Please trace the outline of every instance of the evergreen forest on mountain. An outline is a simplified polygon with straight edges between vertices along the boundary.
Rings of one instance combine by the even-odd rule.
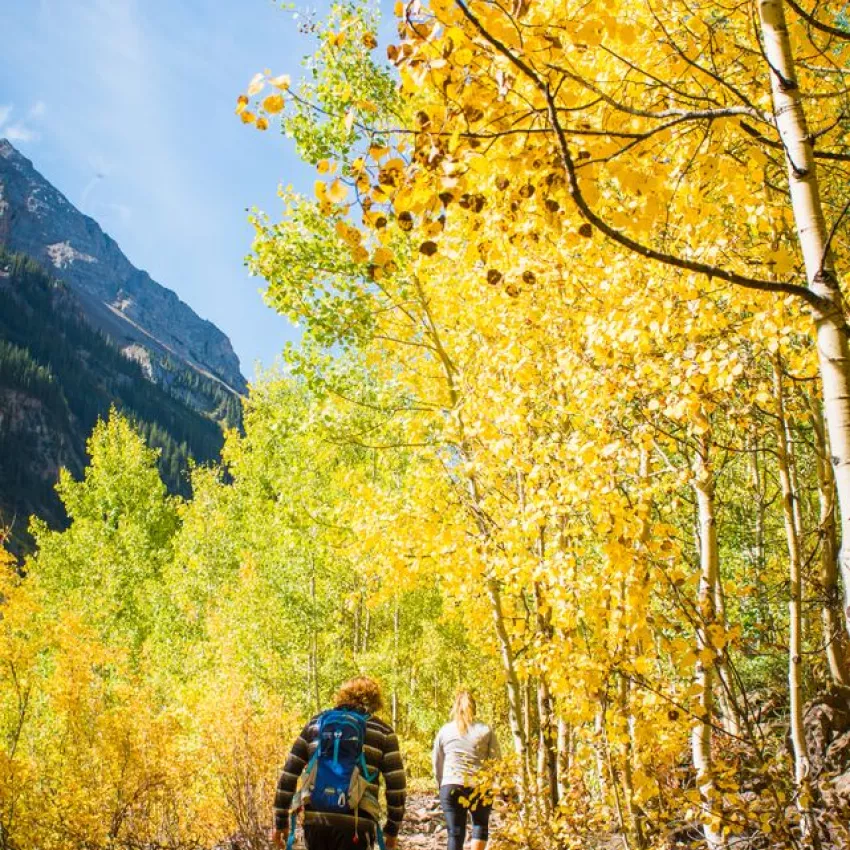
[[[460,686],[472,690],[504,753],[477,777],[479,793],[497,804],[494,850],[850,848],[850,349],[845,286],[850,266],[850,20],[843,5],[805,0],[610,2],[606,0],[400,0],[391,44],[383,46],[377,9],[354,0],[300,24],[311,45],[302,70],[283,64],[234,83],[235,119],[270,145],[291,146],[316,173],[312,192],[280,186],[281,211],[253,212],[249,268],[264,281],[266,302],[303,331],[276,367],[257,379],[222,439],[206,419],[171,419],[171,396],[144,383],[107,405],[74,381],[107,362],[111,393],[135,367],[57,308],[63,290],[24,258],[1,258],[17,286],[0,277],[0,386],[36,397],[48,417],[79,422],[89,433],[85,460],[61,473],[56,492],[66,524],[31,518],[32,551],[21,563],[6,553],[0,586],[0,850],[258,850],[269,847],[275,786],[292,740],[347,676],[363,672],[380,680],[415,795],[434,793],[430,748]],[[399,847],[419,847],[414,820]]]
[[[0,507],[5,523],[14,526],[16,540],[25,542],[26,518],[33,513],[63,526],[65,514],[54,487],[59,465],[79,478],[85,465],[85,443],[95,424],[114,408],[132,420],[149,445],[159,449],[158,467],[170,492],[189,495],[188,459],[203,463],[217,459],[223,442],[222,427],[238,427],[242,417],[239,399],[212,379],[189,371],[180,372],[168,390],[145,378],[140,364],[128,358],[106,337],[88,323],[68,286],[54,279],[32,259],[0,248],[0,389],[4,414],[0,420],[0,475],[3,483]],[[200,389],[219,404],[209,418],[184,405],[181,396]]]

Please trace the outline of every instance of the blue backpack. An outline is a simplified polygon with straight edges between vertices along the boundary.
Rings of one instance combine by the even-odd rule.
[[[334,709],[323,712],[318,719],[318,737],[317,746],[305,769],[301,786],[292,804],[291,822],[287,848],[291,850],[294,844],[297,812],[309,804],[311,810],[320,812],[353,814],[355,818],[355,843],[358,838],[357,826],[360,811],[368,812],[376,822],[379,848],[384,849],[383,835],[379,824],[380,810],[378,802],[368,791],[368,785],[377,779],[377,771],[370,774],[365,758],[364,747],[368,716],[352,710]]]

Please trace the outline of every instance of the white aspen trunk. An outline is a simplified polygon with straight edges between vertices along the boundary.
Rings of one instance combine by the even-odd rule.
[[[756,549],[754,569],[755,583],[757,591],[757,603],[760,621],[767,626],[767,634],[758,639],[765,642],[774,631],[773,620],[770,606],[766,601],[768,597],[762,579],[764,575],[766,563],[765,528],[766,504],[766,497],[760,461],[761,449],[757,440],[750,451],[751,465],[751,477],[752,487],[755,497],[755,541]]]
[[[835,515],[835,486],[821,411],[815,407],[811,418],[815,440],[819,504],[820,570],[821,591],[824,597],[821,613],[826,655],[831,677],[834,683],[842,688],[850,688],[850,666],[848,662],[850,646],[840,610],[840,591],[838,578]]]
[[[545,670],[541,670],[537,693],[539,724],[538,774],[541,787],[544,791],[549,812],[557,806],[559,801],[557,756],[557,733],[554,706]],[[544,592],[539,582],[535,582],[533,589],[538,635],[552,641],[553,633],[548,612],[544,613]],[[539,555],[542,562],[545,557],[545,530],[541,528],[539,540]]]
[[[604,730],[605,718],[604,709],[601,701],[595,714],[594,723],[594,751],[597,777],[599,786],[601,799],[607,804],[609,803],[609,794],[606,764],[605,743],[605,735]]]
[[[698,598],[700,620],[697,630],[697,643],[698,657],[695,670],[695,681],[699,688],[698,718],[692,729],[692,757],[703,806],[703,827],[708,850],[720,850],[728,845],[721,831],[714,825],[720,818],[712,761],[713,713],[713,662],[714,650],[708,637],[708,630],[715,622],[715,592],[719,562],[715,509],[715,483],[709,455],[709,440],[703,435],[695,460],[694,470],[695,474],[694,487],[698,509],[700,556],[701,567]]]
[[[487,583],[487,592],[506,679],[509,714],[509,721],[515,752],[524,764],[527,749],[522,720],[522,691],[515,667],[514,656],[505,624],[501,600],[501,594],[497,580],[491,578]]]
[[[622,783],[629,816],[629,827],[634,839],[635,846],[641,850],[646,847],[646,840],[644,834],[641,812],[635,801],[635,796],[633,778],[633,760],[635,749],[635,719],[631,710],[630,683],[624,676],[620,676],[618,683],[618,706],[621,717],[627,724],[628,736],[624,747]]]
[[[540,789],[537,784],[537,776],[533,765],[531,747],[534,736],[534,732],[532,724],[532,712],[531,683],[527,677],[521,682],[525,747],[523,768],[525,773],[525,785],[530,789],[534,789],[534,793],[530,799],[532,805],[539,816],[541,805],[541,796]]]
[[[785,17],[783,0],[759,0],[758,4],[765,56],[769,65],[776,125],[786,153],[791,201],[806,271],[809,288],[822,299],[823,307],[814,311],[823,399],[839,505],[841,536],[840,570],[844,584],[844,612],[845,628],[850,628],[850,354],[845,324],[845,310],[828,242],[828,234],[821,203],[815,160],[796,74],[790,39]]]
[[[794,490],[790,467],[790,455],[789,434],[785,416],[781,361],[778,356],[774,361],[774,392],[777,404],[776,436],[777,444],[777,463],[782,494],[783,515],[789,558],[789,645],[788,674],[790,709],[790,733],[794,758],[794,778],[797,791],[797,803],[801,818],[802,835],[811,839],[815,846],[819,847],[818,830],[810,805],[811,793],[809,782],[810,765],[804,729],[802,686],[802,562],[799,539],[798,516],[794,509],[797,496]]]
[[[557,740],[557,788],[559,800],[564,800],[568,792],[568,786],[571,756],[571,728],[564,718],[558,717]]]
[[[601,740],[603,751],[603,755],[608,772],[618,826],[624,849],[631,850],[630,836],[622,799],[620,778],[614,762],[607,730],[607,713],[603,704],[598,717],[601,730]]]
[[[718,653],[716,668],[718,676],[718,695],[723,717],[723,726],[725,730],[735,735],[740,734],[740,718],[735,702],[735,697],[732,688],[732,679],[723,653]],[[718,566],[717,581],[714,591],[716,621],[726,630],[727,626],[725,596],[720,571]]]
[[[538,771],[546,802],[547,811],[552,811],[559,803],[556,741],[557,732],[555,725],[553,702],[545,676],[541,676],[538,688],[538,712],[540,717]]]

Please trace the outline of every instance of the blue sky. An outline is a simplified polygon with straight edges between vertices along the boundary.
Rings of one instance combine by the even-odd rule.
[[[4,35],[0,57],[0,137],[7,136],[72,203],[99,222],[136,266],[143,268],[231,337],[246,376],[253,378],[257,359],[268,365],[297,332],[264,305],[258,292],[263,281],[249,277],[243,263],[252,239],[245,209],[255,205],[275,215],[280,208],[275,189],[282,182],[307,190],[315,175],[297,161],[291,144],[273,129],[264,134],[243,126],[234,114],[235,99],[255,73],[265,68],[298,77],[300,58],[311,50],[310,42],[297,32],[297,20],[270,0],[0,0],[0,30]],[[321,15],[326,3],[306,7]]]

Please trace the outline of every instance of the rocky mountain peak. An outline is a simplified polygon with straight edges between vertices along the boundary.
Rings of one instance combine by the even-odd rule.
[[[245,394],[247,385],[228,337],[210,321],[202,319],[172,291],[153,280],[146,272],[134,267],[117,245],[93,219],[78,211],[7,139],[0,139],[0,244],[38,260],[57,277],[67,282],[79,298],[90,322],[114,340],[133,359],[148,359],[153,380],[167,384],[175,370],[188,368],[222,383],[234,393]]]

